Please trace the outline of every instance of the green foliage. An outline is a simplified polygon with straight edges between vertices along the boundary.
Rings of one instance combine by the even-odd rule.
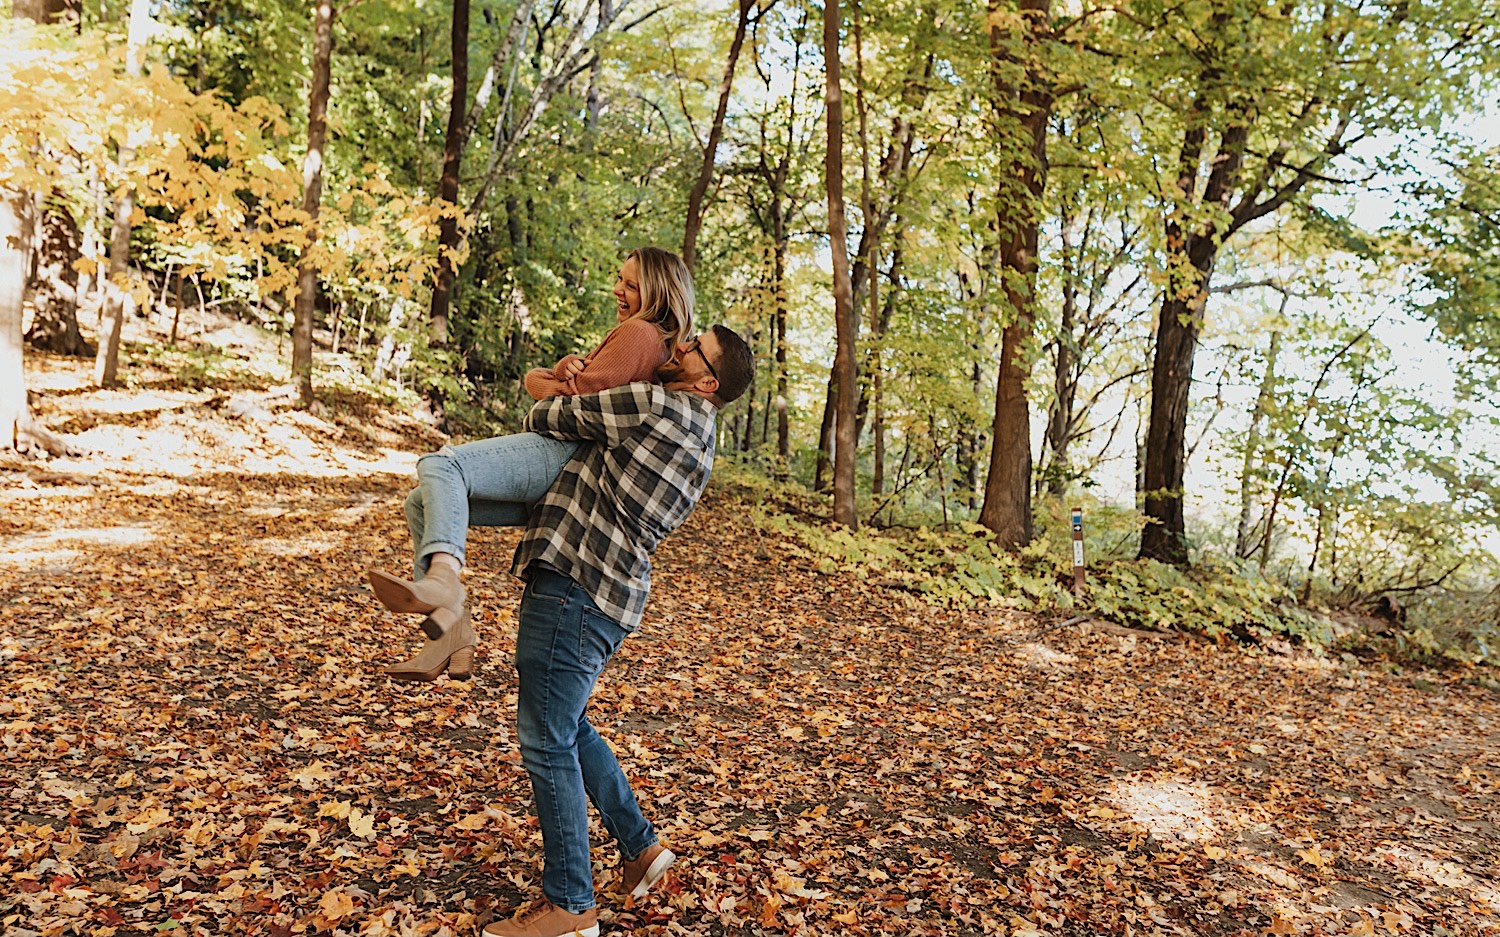
[[[1138,627],[1198,632],[1215,639],[1231,638],[1256,642],[1273,637],[1289,637],[1314,645],[1326,645],[1334,636],[1329,622],[1298,607],[1288,589],[1262,576],[1249,564],[1225,562],[1203,563],[1187,571],[1148,559],[1104,564],[1088,592],[1097,614],[1107,619]]]
[[[752,515],[758,527],[787,537],[791,552],[827,572],[838,572],[919,595],[935,604],[965,607],[987,604],[1044,614],[1085,614],[1137,628],[1197,632],[1212,638],[1258,643],[1274,638],[1289,638],[1316,646],[1326,645],[1334,636],[1328,621],[1299,607],[1287,588],[1261,576],[1252,566],[1236,563],[1205,563],[1188,572],[1157,562],[1112,557],[1089,563],[1086,591],[1080,600],[1072,595],[1072,558],[1069,535],[1044,536],[1016,554],[997,548],[987,529],[966,523],[951,531],[862,529],[856,532],[803,521],[766,507],[764,488]],[[737,477],[732,482],[742,495],[752,488]]]
[[[1409,232],[1395,231],[1403,257],[1417,269],[1423,288],[1410,294],[1411,307],[1433,322],[1452,342],[1470,355],[1461,361],[1466,390],[1471,396],[1485,397],[1496,374],[1500,374],[1500,254],[1500,173],[1496,169],[1500,150],[1459,149],[1445,160],[1452,182],[1446,187],[1439,180],[1425,179],[1413,185],[1431,206]]]

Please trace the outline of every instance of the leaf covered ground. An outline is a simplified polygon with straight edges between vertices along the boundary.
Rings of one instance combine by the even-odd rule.
[[[596,824],[596,872],[606,933],[735,935],[1500,934],[1500,751],[1496,694],[1459,673],[1393,672],[1374,661],[1237,650],[1120,629],[1061,628],[1000,610],[947,610],[811,568],[726,491],[714,488],[687,524],[661,547],[648,621],[608,668],[591,707],[663,837],[682,858],[657,893],[631,907],[609,893],[616,858]],[[95,449],[93,455],[47,463],[0,461],[0,932],[23,934],[473,934],[491,916],[539,896],[540,842],[514,740],[513,626],[520,586],[505,572],[516,531],[476,531],[468,581],[482,643],[477,680],[408,686],[384,679],[380,664],[417,647],[416,629],[377,606],[361,576],[368,566],[405,569],[408,543],[400,508],[415,455],[438,441],[370,406],[299,412],[265,391],[138,370],[128,392],[87,392],[57,362],[40,370],[41,418]]]

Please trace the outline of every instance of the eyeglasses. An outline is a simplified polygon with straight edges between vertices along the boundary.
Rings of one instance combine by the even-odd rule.
[[[692,346],[688,351],[695,351],[699,354],[710,373],[716,381],[720,380],[713,365],[701,348],[701,339],[694,339]]]

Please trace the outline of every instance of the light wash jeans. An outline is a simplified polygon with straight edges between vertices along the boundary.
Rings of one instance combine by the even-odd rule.
[[[585,718],[585,707],[600,674],[628,632],[605,614],[571,578],[548,569],[532,567],[519,611],[515,663],[519,683],[517,725],[522,762],[530,777],[544,845],[543,892],[551,903],[576,915],[596,905],[590,866],[588,802],[593,803],[625,859],[633,859],[658,841],[610,747]]]
[[[523,526],[528,522],[530,507],[544,495],[580,443],[575,440],[561,440],[529,432],[476,441],[442,449],[417,460],[418,487],[407,497],[404,508],[413,541],[415,578],[425,575],[431,553],[448,552],[464,562],[467,531],[470,526]]]

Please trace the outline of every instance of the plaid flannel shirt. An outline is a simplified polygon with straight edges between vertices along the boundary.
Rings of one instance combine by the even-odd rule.
[[[584,442],[534,509],[513,560],[512,573],[525,579],[528,567],[537,561],[573,579],[592,597],[601,610],[632,632],[639,626],[650,589],[651,553],[693,510],[707,482],[715,452],[715,406],[695,393],[668,391],[658,385],[642,382],[619,386],[597,394],[553,397],[536,403],[526,417],[524,428],[538,434]]]

